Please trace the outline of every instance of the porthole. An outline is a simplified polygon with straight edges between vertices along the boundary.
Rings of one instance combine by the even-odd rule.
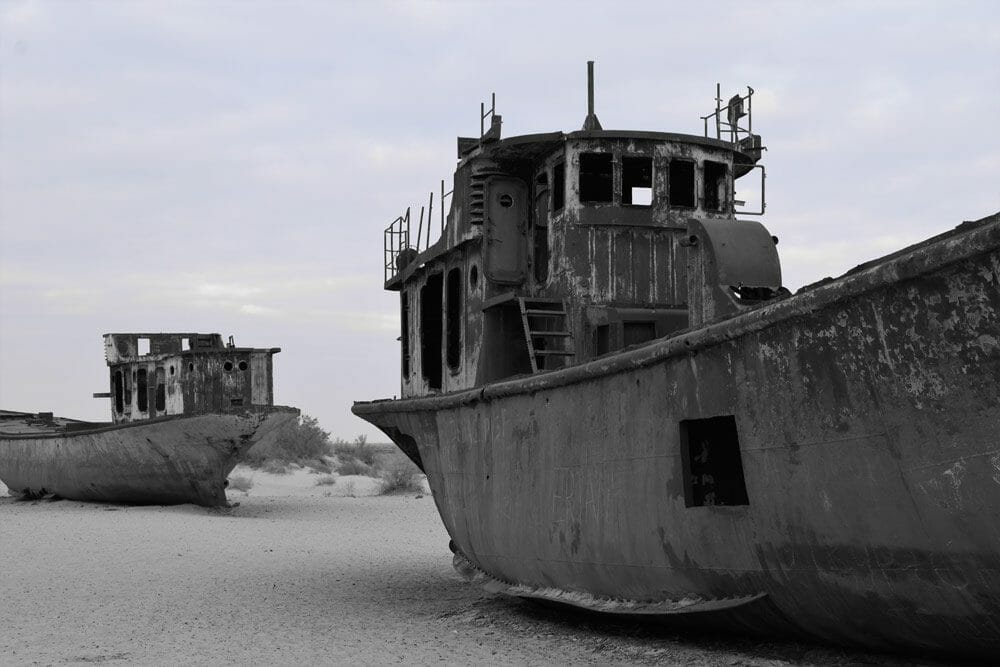
[[[514,202],[513,197],[509,194],[505,193],[500,195],[499,199],[499,203],[501,207],[508,208],[512,207]]]
[[[477,265],[473,264],[470,270],[469,279],[470,287],[474,288],[478,285],[478,270]]]
[[[246,361],[240,361],[238,365],[239,370],[242,371],[246,371],[248,367],[248,365]]]
[[[226,372],[230,372],[232,371],[234,367],[232,362],[230,361],[226,361],[223,367]]]

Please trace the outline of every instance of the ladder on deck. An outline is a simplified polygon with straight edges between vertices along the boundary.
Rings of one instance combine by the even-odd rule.
[[[550,298],[517,297],[531,365],[532,373],[536,373],[540,370],[548,370],[545,360],[550,357],[564,359],[561,365],[566,365],[575,354],[573,337],[568,328],[567,312],[563,300]]]

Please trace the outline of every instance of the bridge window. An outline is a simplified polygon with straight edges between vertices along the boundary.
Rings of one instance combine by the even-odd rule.
[[[138,338],[137,343],[137,355],[141,356],[150,354],[150,338]]]
[[[410,311],[409,300],[409,294],[405,290],[401,292],[401,335],[402,373],[404,378],[408,379],[410,375],[410,353],[409,330]]]
[[[420,326],[421,366],[422,374],[430,389],[440,389],[442,385],[442,347],[443,275],[439,273],[433,273],[428,276],[426,284],[420,288]]]
[[[123,376],[122,371],[119,370],[114,373],[114,391],[115,409],[117,413],[122,413],[124,409],[124,393]]]
[[[723,209],[726,200],[727,172],[727,164],[705,160],[703,167],[704,190],[703,197],[704,206],[705,210],[719,211]]]
[[[137,403],[138,410],[141,412],[148,412],[148,393],[147,370],[143,368],[137,370],[136,377]]]
[[[611,351],[610,328],[610,324],[602,324],[595,326],[594,331],[593,338],[594,356],[600,356],[606,354]]]
[[[622,205],[649,206],[652,202],[652,159],[647,157],[622,157]]]
[[[729,506],[749,504],[745,481],[735,418],[731,414],[704,419],[684,420],[680,422],[680,439],[684,479],[685,503],[687,507],[718,505]]]
[[[553,212],[557,212],[563,208],[565,203],[565,164],[561,162],[554,166],[553,171],[552,196],[552,206]]]
[[[164,369],[161,367],[155,368],[155,379],[156,383],[155,390],[155,408],[157,412],[164,412],[166,408],[165,375]]]
[[[581,202],[594,203],[609,203],[613,201],[613,156],[609,153],[582,153],[580,157],[579,191]]]
[[[670,161],[669,170],[669,200],[672,207],[695,208],[695,163],[688,160],[675,159]]]
[[[448,272],[447,281],[446,325],[447,329],[447,363],[450,369],[454,371],[458,369],[461,359],[461,319],[462,312],[461,289],[461,277],[462,273],[460,268],[453,268]]]

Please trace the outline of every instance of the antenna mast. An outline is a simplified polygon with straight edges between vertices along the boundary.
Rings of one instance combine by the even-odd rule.
[[[594,61],[587,61],[588,76],[588,114],[582,127],[583,131],[601,130],[603,129],[594,111]]]

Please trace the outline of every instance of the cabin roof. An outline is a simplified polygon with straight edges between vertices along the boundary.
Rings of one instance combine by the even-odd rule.
[[[481,156],[485,153],[497,158],[536,159],[548,154],[567,140],[581,139],[604,140],[647,140],[693,144],[732,151],[736,154],[744,157],[747,162],[752,164],[754,160],[739,150],[731,142],[697,135],[665,132],[630,130],[582,130],[566,133],[561,131],[514,136],[487,143],[463,155],[460,166],[469,159]]]

